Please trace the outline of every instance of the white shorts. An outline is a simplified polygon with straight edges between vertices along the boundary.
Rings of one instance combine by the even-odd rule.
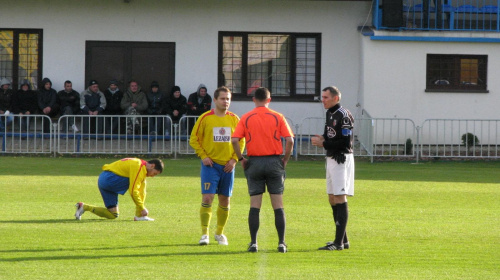
[[[345,154],[346,160],[344,164],[339,164],[333,159],[329,157],[326,158],[326,172],[327,194],[339,195],[343,195],[354,196],[354,158],[353,154]]]

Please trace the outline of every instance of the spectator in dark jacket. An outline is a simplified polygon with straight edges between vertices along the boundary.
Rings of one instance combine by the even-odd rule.
[[[37,113],[37,109],[38,105],[37,95],[35,91],[31,90],[31,86],[28,80],[26,79],[21,82],[21,88],[13,95],[12,100],[12,113],[27,116]],[[29,123],[30,117],[20,117],[21,131],[29,131]]]
[[[68,115],[77,115],[80,111],[80,95],[77,91],[73,90],[71,81],[67,80],[64,84],[64,90],[62,90],[57,93],[57,98],[59,106],[61,109],[61,116]],[[61,122],[62,128],[62,132],[68,132],[68,127],[72,129],[74,132],[78,132],[79,130],[74,123],[75,119],[74,117],[70,117],[66,118],[62,118]]]
[[[187,115],[195,116],[199,116],[204,113],[211,109],[212,98],[207,92],[207,87],[203,84],[199,84],[197,91],[191,94],[190,95],[187,102],[188,108]],[[189,130],[190,135],[196,120],[190,119],[188,124]]]
[[[42,114],[51,118],[58,116],[57,93],[52,87],[52,81],[48,78],[44,78],[42,81],[41,86],[38,91],[37,95],[38,103],[38,108]],[[51,121],[47,118],[43,118],[43,124],[42,128],[44,133],[50,133],[50,127]]]
[[[187,112],[187,99],[182,95],[181,90],[179,86],[174,86],[171,91],[171,95],[167,98],[164,106],[166,113],[174,123],[179,123],[179,121]],[[181,135],[186,135],[186,127],[185,123],[180,124],[181,128]],[[171,132],[171,125],[168,121],[166,128],[169,135]]]
[[[5,128],[5,124],[9,124],[12,120],[12,116],[2,116],[4,115],[8,115],[12,109],[11,106],[13,92],[10,88],[11,83],[8,79],[4,78],[2,78],[0,82],[0,115],[2,115],[0,118],[0,129],[2,132]]]
[[[97,80],[91,80],[87,89],[80,94],[80,103],[82,114],[88,116],[94,116],[101,115],[106,107],[106,99],[103,93],[99,89]],[[90,128],[89,123],[92,119],[92,124],[96,123],[96,128],[98,133],[102,133],[102,126],[103,122],[102,118],[97,118],[83,117],[83,127],[84,133],[90,133]]]
[[[119,89],[118,85],[118,81],[112,79],[108,88],[104,93],[106,100],[106,107],[103,113],[107,116],[105,120],[105,133],[108,134],[113,133],[117,133],[119,121],[119,117],[115,117],[117,116],[122,114],[121,103],[123,96],[123,92]],[[114,117],[108,117],[113,115]]]
[[[147,111],[148,103],[146,95],[136,81],[133,80],[129,82],[129,88],[125,92],[121,102],[121,107],[125,115],[133,116],[127,119],[127,133],[131,134],[134,132],[139,132],[142,126],[139,122],[140,118],[134,117],[134,116],[143,114]]]
[[[204,84],[200,84],[196,92],[192,93],[189,97],[187,103],[188,107],[188,111],[187,113],[188,115],[199,116],[207,111],[211,109],[212,98],[211,97],[207,92],[207,88]]]
[[[159,83],[154,80],[151,84],[150,91],[146,95],[148,102],[147,115],[164,115],[164,106],[166,98],[165,94],[159,90]],[[153,117],[155,118],[149,118],[148,124],[150,135],[163,134],[163,117]]]

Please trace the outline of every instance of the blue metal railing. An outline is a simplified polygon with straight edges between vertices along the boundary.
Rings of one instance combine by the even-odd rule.
[[[467,31],[487,31],[500,32],[500,0],[404,0],[400,2],[396,2],[398,6],[395,7],[394,1],[387,1],[384,8],[384,0],[375,0],[373,3],[373,26],[378,30],[426,30]]]

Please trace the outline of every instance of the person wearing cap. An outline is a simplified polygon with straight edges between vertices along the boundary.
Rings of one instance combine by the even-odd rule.
[[[59,108],[57,102],[57,94],[56,90],[52,88],[52,81],[48,78],[44,78],[41,83],[41,85],[37,92],[38,98],[38,108],[42,114],[49,117],[49,118],[43,118],[43,133],[50,133],[51,130],[50,125],[51,123],[50,118],[53,118],[57,116],[59,112]]]
[[[77,115],[80,111],[80,94],[72,88],[72,82],[68,80],[64,81],[64,90],[62,90],[57,93],[57,97],[58,103],[61,109],[61,116],[68,115]],[[75,119],[73,116],[68,118],[62,118],[61,122],[62,128],[62,132],[65,133],[68,131],[68,127],[72,129],[74,132],[78,132],[79,130],[74,123]]]
[[[105,133],[108,134],[117,133],[118,131],[119,117],[116,117],[122,114],[121,105],[121,101],[123,97],[123,92],[119,89],[117,80],[111,80],[108,88],[104,92],[106,100],[106,107],[103,114],[107,116],[105,119]],[[112,115],[114,117],[108,117]]]
[[[90,80],[88,88],[80,94],[80,106],[82,114],[86,116],[94,116],[101,115],[106,107],[106,99],[103,93],[99,89],[98,82],[95,80]],[[102,118],[97,118],[83,117],[83,133],[91,133],[89,124],[91,119],[93,124],[96,123],[97,127],[96,129],[98,133],[102,133],[102,126],[103,122]]]
[[[148,107],[148,103],[146,95],[136,81],[133,80],[129,82],[129,87],[126,92],[125,92],[121,102],[121,107],[125,115],[132,115],[130,116],[140,115],[145,113]],[[131,117],[127,119],[127,133],[131,134],[138,131],[141,127],[139,125],[139,118]]]
[[[159,84],[156,80],[151,83],[150,90],[146,95],[148,103],[147,115],[164,115],[164,105],[166,98],[165,94],[159,90]],[[150,117],[148,123],[149,131],[151,135],[163,134],[163,117]]]
[[[12,117],[4,116],[9,114],[11,110],[11,105],[13,92],[10,88],[11,83],[8,79],[4,78],[3,77],[0,81],[1,85],[0,86],[0,115],[2,115],[0,118],[0,129],[2,132],[5,128],[5,124],[8,124],[7,125],[12,121]]]
[[[171,118],[167,118],[166,131],[167,136],[171,134],[171,126],[170,119],[174,123],[179,123],[179,121],[187,112],[187,99],[182,95],[180,86],[173,86],[171,90],[171,94],[166,100],[164,107],[166,114]],[[181,123],[180,128],[181,135],[186,135],[186,125]]]
[[[12,100],[12,113],[15,114],[27,116],[34,114],[36,114],[37,110],[37,95],[35,91],[31,90],[31,86],[28,79],[26,79],[21,82],[21,88],[13,95]],[[21,131],[29,131],[29,117],[21,117]]]

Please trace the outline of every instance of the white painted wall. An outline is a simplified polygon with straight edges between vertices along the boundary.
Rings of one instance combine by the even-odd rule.
[[[131,0],[129,4],[121,0],[31,0],[3,0],[0,21],[1,28],[42,28],[44,32],[43,65],[43,76],[51,78],[56,89],[62,89],[63,82],[68,79],[72,80],[75,89],[79,91],[84,90],[85,40],[176,42],[176,84],[180,86],[185,96],[195,91],[199,83],[205,83],[211,92],[217,87],[217,43],[219,31],[322,32],[322,86],[337,85],[343,93],[343,100],[342,104],[354,112],[359,93],[360,53],[360,41],[357,27],[365,22],[370,8],[370,2],[293,1],[193,0],[174,1],[170,0]],[[319,103],[295,102],[274,102],[270,107],[282,112],[296,123],[307,116],[323,117],[324,111]],[[231,110],[240,115],[254,107],[251,102],[233,102]]]
[[[425,119],[499,119],[498,106],[500,102],[500,80],[496,78],[500,64],[500,45],[492,43],[434,42],[415,42],[373,41],[368,37],[362,35],[363,79],[363,93],[364,99],[362,105],[373,117],[384,118],[409,118],[415,121],[415,125],[420,126]],[[459,93],[447,92],[443,93],[431,92],[425,92],[426,84],[426,57],[427,53],[438,54],[459,54],[488,55],[488,87],[489,93]],[[443,36],[456,36],[456,34],[446,34]],[[499,34],[492,34],[493,37]]]

